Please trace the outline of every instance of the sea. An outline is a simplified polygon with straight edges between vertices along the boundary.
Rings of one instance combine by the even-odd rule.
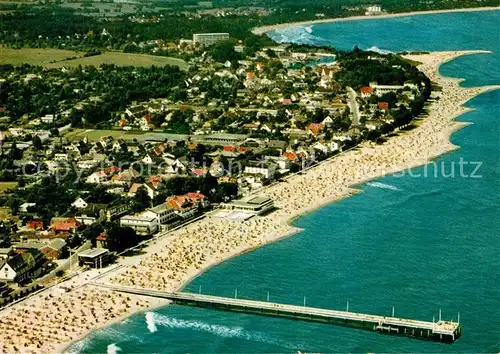
[[[258,299],[293,304],[345,310],[348,300],[350,311],[390,315],[393,307],[396,316],[432,321],[441,308],[443,319],[457,321],[459,312],[464,335],[452,345],[329,325],[173,306],[136,314],[122,322],[95,331],[69,348],[69,352],[205,353],[390,352],[483,353],[500,351],[500,107],[500,89],[475,97],[466,104],[473,109],[457,119],[472,124],[453,134],[451,139],[460,149],[440,157],[426,167],[422,166],[394,176],[387,176],[357,187],[364,192],[319,209],[296,220],[295,225],[305,230],[301,233],[242,255],[210,269],[186,286],[185,291],[233,297],[236,290],[239,298]],[[500,85],[500,11],[449,13],[301,26],[271,32],[270,36],[278,41],[326,45],[345,50],[355,47],[390,52],[407,51],[488,50],[494,53],[461,57],[443,65],[440,70],[443,75],[464,78],[463,86]]]

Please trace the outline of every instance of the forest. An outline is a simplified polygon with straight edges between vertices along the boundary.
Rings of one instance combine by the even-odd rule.
[[[253,7],[263,8],[265,13],[246,12],[221,16],[206,14],[201,15],[196,13],[196,9],[191,9],[192,2],[180,2],[172,8],[170,1],[163,11],[162,3],[153,1],[141,2],[141,10],[133,16],[155,19],[151,21],[140,22],[131,20],[127,13],[117,17],[101,17],[89,16],[75,10],[58,6],[54,4],[47,4],[43,7],[19,6],[16,11],[0,14],[0,43],[16,48],[29,47],[49,47],[85,50],[105,49],[110,50],[124,50],[125,46],[133,46],[145,41],[160,39],[166,41],[174,41],[184,38],[192,38],[193,33],[206,32],[229,32],[234,39],[245,41],[258,48],[271,43],[267,36],[256,36],[251,33],[251,29],[258,26],[288,22],[314,20],[319,16],[327,18],[359,15],[364,13],[364,6],[373,2],[365,0],[311,0],[307,1],[291,0],[215,0],[213,7],[230,7],[247,9]],[[378,2],[387,12],[401,12],[484,6],[498,6],[498,0],[486,0],[479,3],[472,0],[411,1],[384,0]]]

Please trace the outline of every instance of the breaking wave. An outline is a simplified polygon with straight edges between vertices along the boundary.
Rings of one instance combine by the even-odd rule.
[[[371,47],[366,49],[366,51],[370,51],[375,52],[381,54],[389,54],[393,53],[392,51],[381,49],[375,46],[373,46]]]
[[[114,343],[108,345],[107,350],[107,354],[115,354],[120,351],[121,351],[121,348],[119,347]]]
[[[157,330],[157,328],[155,322],[155,314],[151,312],[146,312],[145,317],[146,322],[148,330],[152,333],[156,332]]]
[[[270,38],[279,43],[286,43],[309,44],[314,44],[318,45],[325,44],[329,43],[323,38],[313,35],[313,26],[302,26],[290,27],[269,32],[268,34]]]
[[[260,332],[246,330],[241,327],[232,327],[221,325],[210,324],[198,321],[183,320],[155,313],[148,312],[151,314],[151,319],[156,329],[156,325],[177,329],[189,329],[197,331],[210,333],[223,338],[236,338],[245,340],[270,344],[290,349],[297,349],[298,346],[286,342],[282,340],[270,337],[270,336]]]
[[[395,186],[379,182],[370,182],[366,185],[373,187],[385,189],[396,191],[400,190]]]
[[[90,341],[90,339],[89,337],[85,337],[84,339],[77,342],[71,345],[65,352],[69,354],[76,354],[80,353],[86,348]]]

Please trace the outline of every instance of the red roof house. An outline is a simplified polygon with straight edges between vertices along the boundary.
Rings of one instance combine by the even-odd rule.
[[[364,97],[370,96],[373,92],[373,88],[371,87],[362,87],[361,90],[361,96]]]
[[[389,103],[387,102],[378,102],[378,107],[382,110],[388,110],[389,108]]]
[[[315,136],[319,135],[320,134],[324,131],[325,127],[325,125],[320,123],[312,123],[308,125],[307,130],[312,134]]]

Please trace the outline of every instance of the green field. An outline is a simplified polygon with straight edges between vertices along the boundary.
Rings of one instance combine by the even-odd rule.
[[[48,64],[52,61],[58,61],[63,60],[69,57],[83,56],[83,53],[68,50],[50,49],[41,49],[31,48],[15,49],[0,47],[0,64],[11,64],[15,65],[26,64],[46,66]]]
[[[18,65],[24,63],[34,65],[41,65],[49,68],[70,67],[90,65],[99,66],[102,64],[113,64],[119,66],[135,66],[148,67],[154,65],[158,66],[171,65],[179,66],[182,70],[188,67],[187,63],[180,59],[168,57],[155,56],[142,54],[136,54],[116,52],[106,52],[100,55],[88,57],[83,57],[84,53],[66,50],[52,49],[39,49],[31,48],[15,49],[0,47],[0,64],[11,64]],[[76,59],[66,60],[66,58],[78,57]]]
[[[11,189],[13,189],[17,187],[17,182],[0,182],[0,194],[3,194],[6,190]]]

